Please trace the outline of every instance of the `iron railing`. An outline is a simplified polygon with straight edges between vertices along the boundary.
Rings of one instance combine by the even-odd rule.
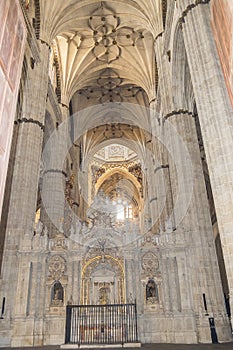
[[[112,304],[110,305],[67,305],[66,312],[66,323],[65,344],[121,344],[138,342],[137,327],[137,315],[136,304]]]

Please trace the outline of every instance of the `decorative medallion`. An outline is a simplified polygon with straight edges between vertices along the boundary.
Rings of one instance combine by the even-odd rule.
[[[143,255],[142,260],[142,267],[144,271],[147,276],[151,277],[155,275],[157,270],[159,266],[158,258],[157,257],[154,253],[150,252],[147,252],[147,253]]]
[[[54,280],[59,280],[64,274],[66,267],[66,263],[64,258],[58,255],[51,257],[49,261],[49,272],[51,276],[52,276]]]

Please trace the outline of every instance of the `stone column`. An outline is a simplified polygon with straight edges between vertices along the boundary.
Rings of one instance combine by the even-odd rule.
[[[199,324],[198,329],[199,337],[198,341],[207,342],[211,341],[208,320],[204,315],[203,300],[203,293],[208,294],[209,306],[210,311],[216,318],[216,322],[219,338],[222,341],[229,339],[229,328],[225,314],[225,310],[219,271],[216,269],[217,261],[214,243],[207,197],[196,130],[195,121],[192,115],[192,111],[188,110],[188,106],[193,103],[185,103],[189,96],[177,102],[184,104],[175,106],[177,92],[173,90],[173,95],[171,100],[172,83],[170,73],[169,60],[160,48],[163,47],[163,36],[156,41],[156,50],[160,73],[161,104],[162,106],[164,143],[169,151],[168,159],[174,202],[173,206],[176,228],[174,235],[178,247],[180,236],[186,240],[179,243],[185,244],[183,248],[189,256],[189,282],[191,285],[192,305],[185,305],[186,309],[195,310]],[[174,246],[174,253],[175,255],[176,246]],[[181,299],[187,296],[181,295]],[[176,265],[179,270],[180,265]],[[178,275],[181,273],[178,269]]]
[[[201,3],[188,10],[185,17],[183,16],[182,30],[193,86],[201,128],[203,140],[207,161],[213,194],[220,235],[221,239],[230,292],[230,298],[231,310],[233,310],[233,242],[232,238],[233,232],[233,192],[232,188],[233,178],[232,164],[233,152],[233,115],[223,76],[221,70],[210,24],[210,5]]]
[[[1,135],[0,142],[0,166],[1,170],[0,175],[0,214],[1,214],[4,195],[4,191],[10,153],[13,130],[14,119],[19,88],[20,77],[22,69],[23,59],[27,34],[26,28],[19,1],[13,0],[10,2],[1,2],[0,7],[0,20],[1,24],[0,43],[0,59],[1,63],[0,68],[0,131]],[[1,237],[1,241],[3,241],[3,237]],[[0,243],[0,249],[2,244]]]
[[[160,151],[160,143],[158,139],[158,134],[159,124],[157,116],[155,99],[150,104],[150,118],[151,132],[150,139],[146,143],[146,149],[147,159],[146,166],[147,170],[146,177],[147,181],[146,182],[148,188],[147,192],[148,196],[148,203],[151,220],[151,224],[148,229],[152,228],[152,233],[159,233],[160,227],[161,215],[164,209],[165,205],[165,199],[166,193],[163,171],[157,171],[161,169],[161,165],[162,163]]]
[[[31,251],[31,240],[33,232],[36,208],[41,154],[43,135],[45,110],[47,93],[48,79],[49,47],[45,44],[37,43],[40,47],[41,61],[32,68],[28,68],[28,75],[25,87],[22,110],[22,114],[17,121],[20,124],[19,129],[14,171],[12,182],[12,186],[6,232],[5,246],[2,271],[2,285],[1,289],[2,295],[6,297],[6,314],[4,326],[6,332],[4,336],[10,341],[10,323],[14,316],[14,306],[23,302],[20,298],[20,293],[16,293],[17,287],[18,263],[19,265],[17,250]],[[21,298],[26,298],[26,292]]]
[[[172,214],[173,204],[173,195],[171,185],[170,173],[168,157],[168,153],[162,141],[164,140],[163,130],[160,120],[157,119],[159,114],[155,111],[154,100],[150,105],[150,113],[152,129],[151,138],[152,142],[147,145],[148,158],[149,158],[147,167],[148,167],[147,179],[149,188],[148,197],[149,204],[152,222],[153,232],[158,233],[165,230],[165,227],[170,226],[171,231],[175,226],[174,218]]]
[[[208,297],[209,311],[215,318],[219,339],[223,341],[229,339],[228,321],[225,316],[225,309],[220,276],[219,270],[215,267],[218,267],[211,221],[200,155],[196,130],[195,121],[191,113],[185,112],[180,109],[180,113],[171,115],[167,121],[174,127],[167,135],[170,139],[171,144],[173,148],[176,161],[175,166],[180,169],[176,175],[173,171],[172,178],[176,179],[173,182],[173,189],[176,196],[177,205],[174,203],[174,214],[177,227],[175,233],[178,239],[180,232],[186,232],[186,243],[189,250],[191,263],[190,268],[190,280],[192,284],[192,303],[194,308],[199,315],[200,319],[199,341],[203,342],[210,341],[210,336],[208,320],[204,315],[203,300],[203,293]],[[186,163],[187,153],[190,158],[190,162]],[[182,137],[182,143],[178,142],[178,137]],[[187,296],[181,295],[181,299]]]
[[[172,180],[172,174],[174,171],[173,162],[167,148],[167,136],[162,117],[168,114],[174,109],[173,103],[172,82],[168,57],[164,52],[164,33],[156,37],[155,46],[156,59],[159,73],[159,94],[158,98],[160,103],[159,120],[155,133],[159,136],[160,141],[158,147],[158,151],[160,155],[160,164],[154,170],[155,178],[157,178],[158,204],[159,210],[163,209],[160,216],[160,230],[163,231],[169,229],[170,232],[177,227],[173,213],[174,202],[176,193],[174,187],[174,177]],[[164,184],[164,188],[158,182],[162,177]],[[161,202],[164,203],[161,209]]]
[[[68,124],[64,124],[60,127],[59,125],[50,136],[43,152],[42,159],[44,167],[43,171],[42,198],[42,208],[41,219],[48,229],[49,237],[52,238],[59,232],[63,233],[65,221],[64,213],[65,207],[65,201],[66,181],[68,176],[67,172],[65,159],[62,159],[64,152],[62,152],[68,145]],[[62,122],[66,121],[70,112],[66,106],[61,106],[62,118]]]

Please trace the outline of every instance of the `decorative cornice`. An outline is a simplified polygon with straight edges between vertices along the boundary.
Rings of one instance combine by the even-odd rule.
[[[35,5],[35,30],[36,38],[39,39],[40,37],[40,0],[36,0],[34,1]]]
[[[164,121],[173,116],[180,115],[184,114],[193,116],[193,113],[187,110],[185,110],[181,109],[177,111],[173,111],[165,115],[163,118]]]
[[[40,122],[40,121],[32,119],[33,118],[26,119],[28,118],[21,118],[23,119],[18,119],[13,123],[16,125],[24,123],[30,123],[38,125],[41,129],[43,132],[45,129],[44,125]]]
[[[59,103],[61,103],[61,75],[60,70],[61,72],[59,65],[59,61],[58,56],[57,49],[54,45],[53,49],[54,57],[54,64],[56,68],[56,83],[57,81],[56,92],[57,98]]]
[[[54,169],[48,169],[50,170],[45,170],[43,174],[45,175],[49,173],[53,173],[60,174],[64,175],[67,179],[68,175],[67,174],[64,170]]]
[[[200,5],[204,5],[209,3],[211,1],[209,0],[195,0],[194,3],[191,4],[187,6],[187,8],[183,11],[181,16],[178,21],[180,24],[182,29],[183,22],[184,24],[185,22],[185,18],[189,12],[191,12],[193,9],[194,8]]]

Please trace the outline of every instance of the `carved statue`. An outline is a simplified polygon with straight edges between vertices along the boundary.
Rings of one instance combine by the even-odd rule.
[[[105,286],[104,288],[100,288],[99,293],[99,301],[101,305],[105,305],[108,304],[109,300],[108,299],[108,290]]]
[[[158,299],[158,293],[157,286],[154,280],[153,279],[149,279],[147,284],[146,287],[146,299],[147,303],[154,304]]]
[[[46,225],[40,220],[39,219],[36,225],[35,232],[34,230],[34,235],[45,236],[47,236],[48,230]]]
[[[51,299],[51,305],[54,306],[62,306],[63,304],[64,293],[63,288],[60,282],[58,281],[56,282],[55,282],[52,288]]]

